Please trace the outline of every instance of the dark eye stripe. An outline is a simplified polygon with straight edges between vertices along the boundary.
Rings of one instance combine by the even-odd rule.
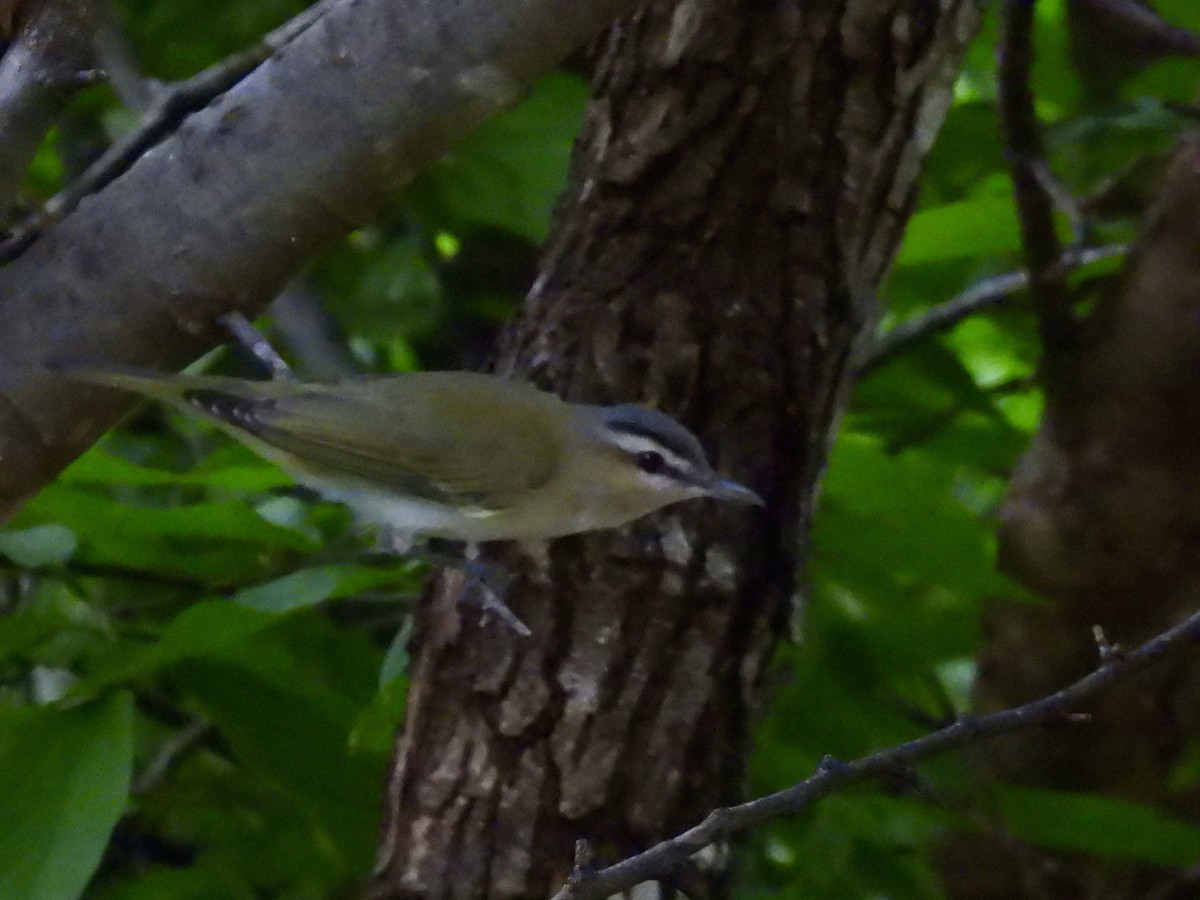
[[[641,469],[653,478],[666,480],[685,485],[694,485],[698,484],[695,474],[687,469],[673,464],[668,460],[664,459],[662,466],[653,471],[648,471],[639,465]]]
[[[608,422],[608,429],[615,433],[640,438],[659,445],[673,455],[682,459],[689,460],[695,456],[695,449],[689,442],[661,432],[644,427],[635,422],[617,420]]]
[[[666,477],[681,484],[690,485],[695,485],[697,482],[695,474],[689,470],[674,466],[668,463],[656,473],[660,477]]]

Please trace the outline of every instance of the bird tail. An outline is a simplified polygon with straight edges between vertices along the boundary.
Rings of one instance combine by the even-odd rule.
[[[180,402],[187,391],[214,386],[208,383],[211,379],[203,377],[185,376],[160,373],[153,370],[102,363],[93,363],[78,361],[53,361],[45,367],[56,375],[69,379],[127,391],[167,402]]]

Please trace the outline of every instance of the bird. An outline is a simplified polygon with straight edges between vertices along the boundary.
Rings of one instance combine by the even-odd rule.
[[[346,504],[358,517],[391,529],[401,548],[417,536],[450,539],[473,545],[493,541],[542,541],[577,533],[618,527],[669,504],[699,497],[757,506],[765,504],[759,494],[713,470],[697,437],[670,415],[636,404],[596,405],[571,403],[527,383],[488,374],[456,371],[400,373],[353,378],[329,383],[303,383],[289,379],[258,381],[223,376],[173,375],[132,370],[57,365],[60,375],[157,399],[181,411],[208,420],[325,498]]]
[[[589,531],[619,527],[664,506],[699,497],[757,506],[765,503],[755,491],[720,475],[709,463],[699,439],[670,415],[637,404],[595,405],[569,403],[528,383],[472,372],[416,372],[360,377],[329,383],[304,383],[288,378],[259,381],[229,377],[181,375],[59,363],[51,367],[59,375],[149,397],[208,420],[327,499],[346,504],[359,518],[384,527],[392,552],[406,555],[417,537],[448,539],[466,544],[466,600],[475,599],[523,637],[532,632],[505,604],[479,558],[480,543],[511,540],[526,544]]]

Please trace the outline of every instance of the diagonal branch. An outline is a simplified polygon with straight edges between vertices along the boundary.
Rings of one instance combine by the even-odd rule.
[[[30,245],[45,228],[67,215],[86,197],[96,193],[130,167],[139,157],[176,130],[186,116],[202,108],[233,86],[317,21],[331,4],[326,0],[308,8],[251,46],[235,53],[184,81],[165,86],[154,92],[149,105],[134,128],[117,140],[76,179],[44,204],[42,209],[15,228],[11,237],[0,244],[0,262],[14,259]]]
[[[1101,663],[1097,670],[1060,690],[1026,704],[985,715],[961,717],[952,724],[925,737],[897,745],[847,763],[826,758],[812,776],[785,789],[736,806],[714,810],[701,823],[630,858],[595,872],[577,872],[552,900],[600,900],[645,881],[666,877],[692,855],[724,838],[781,817],[801,813],[822,798],[856,784],[901,774],[914,764],[947,752],[995,737],[1079,718],[1079,708],[1111,687],[1200,642],[1200,611],[1125,654],[1105,643],[1099,648]]]
[[[344,234],[368,220],[420,170],[489,117],[520,99],[524,86],[633,5],[633,0],[407,0],[337,0],[277,52],[136,157],[128,168],[39,236],[0,272],[7,327],[0,334],[0,523],[94,440],[128,407],[108,392],[77,388],[51,376],[46,359],[85,358],[161,368],[181,366],[225,339],[216,318],[235,309],[253,317],[306,262]]]
[[[878,336],[875,341],[867,346],[858,365],[859,375],[865,374],[876,369],[931,335],[948,330],[975,313],[1004,303],[1014,295],[1030,287],[1029,271],[1020,270],[995,276],[974,284],[954,297],[929,309],[922,314],[902,322]],[[1124,245],[1111,244],[1091,248],[1069,249],[1060,257],[1058,264],[1064,273],[1076,268],[1125,254],[1129,249]]]

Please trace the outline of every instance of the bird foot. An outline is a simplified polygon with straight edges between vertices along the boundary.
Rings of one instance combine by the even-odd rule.
[[[493,615],[519,635],[528,638],[532,633],[528,627],[504,602],[503,597],[507,592],[510,579],[506,571],[500,567],[477,558],[468,557],[463,568],[465,579],[461,600],[464,604],[478,608],[485,614]]]
[[[458,599],[462,605],[475,608],[485,615],[492,615],[523,638],[530,636],[532,631],[504,602],[511,580],[506,568],[480,557],[478,547],[468,543],[462,553],[455,552],[453,543],[437,540],[428,540],[414,546],[412,536],[406,533],[385,530],[379,534],[383,551],[390,554],[420,560],[432,566],[457,570],[463,574],[463,586]]]

